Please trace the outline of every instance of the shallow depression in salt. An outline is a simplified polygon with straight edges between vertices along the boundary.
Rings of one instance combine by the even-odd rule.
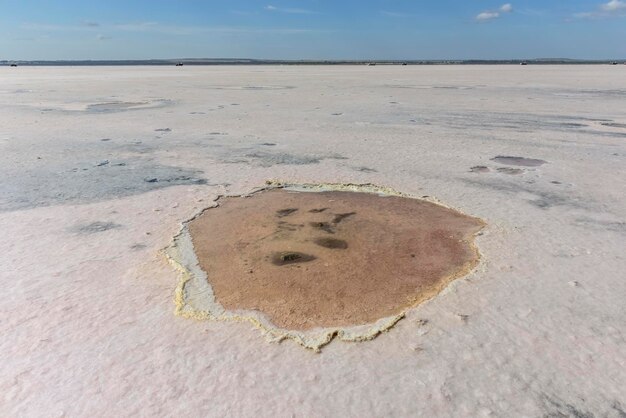
[[[372,188],[362,187],[365,191],[309,187],[276,188],[260,191],[249,196],[220,198],[217,207],[208,209],[190,221],[187,226],[198,265],[203,271],[212,290],[203,294],[221,307],[209,312],[211,318],[219,319],[222,308],[246,318],[242,310],[260,312],[272,326],[288,331],[306,331],[318,328],[338,329],[373,323],[385,318],[397,318],[410,307],[434,295],[455,278],[467,273],[478,262],[478,252],[472,243],[474,235],[484,226],[482,221],[437,204],[414,198],[370,192]],[[372,333],[369,329],[362,337]]]

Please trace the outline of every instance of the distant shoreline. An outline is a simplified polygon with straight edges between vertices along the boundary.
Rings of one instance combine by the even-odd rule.
[[[320,65],[518,65],[522,64],[533,65],[597,65],[626,64],[626,60],[580,60],[568,59],[494,60],[273,60],[251,59],[156,59],[152,60],[0,60],[0,66],[20,65],[25,66],[125,66],[160,65],[164,66],[180,64],[187,65]]]

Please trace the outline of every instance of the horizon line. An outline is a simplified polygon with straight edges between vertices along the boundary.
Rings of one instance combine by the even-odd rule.
[[[164,64],[179,63],[194,65],[210,64],[239,63],[261,64],[268,63],[353,63],[357,64],[370,63],[392,64],[397,63],[410,63],[414,64],[425,63],[471,63],[475,62],[490,63],[564,63],[610,63],[621,62],[626,64],[626,58],[609,58],[599,59],[551,57],[537,58],[515,58],[493,59],[474,58],[460,59],[452,58],[430,59],[379,59],[371,58],[349,59],[317,59],[307,58],[285,59],[261,58],[235,58],[231,57],[209,58],[204,57],[200,58],[187,57],[185,58],[159,58],[137,59],[100,59],[96,58],[84,59],[0,59],[0,63],[6,64],[15,63],[27,64],[48,63],[116,63],[160,63]]]

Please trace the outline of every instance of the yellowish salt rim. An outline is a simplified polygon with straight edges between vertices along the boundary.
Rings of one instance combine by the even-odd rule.
[[[185,318],[199,320],[248,322],[261,331],[269,342],[279,342],[289,338],[304,347],[317,352],[336,337],[342,341],[353,342],[368,341],[389,330],[411,310],[442,292],[451,282],[472,272],[479,264],[481,260],[480,253],[473,239],[480,230],[473,234],[468,242],[476,257],[465,263],[459,271],[452,275],[441,279],[429,289],[411,301],[411,305],[405,308],[397,315],[382,318],[373,323],[350,326],[319,328],[303,331],[285,329],[275,326],[263,313],[245,310],[229,311],[223,308],[215,298],[206,273],[200,268],[193,247],[187,224],[209,209],[216,207],[217,204],[203,210],[183,223],[181,230],[174,238],[171,244],[161,251],[172,266],[181,274],[174,296],[175,314]],[[442,204],[434,199],[422,199],[400,192],[388,187],[370,184],[334,183],[306,184],[295,184],[278,180],[267,180],[265,187],[259,188],[244,196],[271,189],[282,188],[287,190],[313,192],[328,191],[348,191],[406,197],[430,202],[462,214],[462,212]],[[199,303],[191,297],[193,291],[205,296],[200,305],[206,306],[194,306]],[[485,222],[475,217],[484,226]],[[227,197],[237,197],[243,195],[233,195]]]

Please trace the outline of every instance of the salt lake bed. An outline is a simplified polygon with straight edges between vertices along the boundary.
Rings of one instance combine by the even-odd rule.
[[[626,412],[626,259],[626,94],[624,66],[377,66],[6,67],[0,79],[0,276],[6,292],[0,302],[1,410],[10,416],[226,416],[624,416]],[[287,327],[346,326],[346,312],[364,324],[392,316],[373,338],[335,339],[310,350],[293,338],[270,338],[251,322],[180,314],[180,282],[185,273],[167,253],[191,220],[213,213],[225,199],[272,195],[285,185],[336,185],[343,190],[402,195],[472,223],[471,234],[449,232],[467,257],[456,264],[468,267],[427,298],[405,293],[415,283],[393,282],[397,293],[385,292],[384,276],[364,254],[349,256],[368,240],[345,239],[361,230],[361,210],[335,223],[337,215],[353,213],[347,203],[325,196],[329,204],[292,202],[290,206],[271,206],[271,224],[290,231],[300,224],[317,234],[300,252],[285,253],[272,246],[274,266],[268,267],[274,288],[246,286],[246,277],[215,284],[216,299],[263,314]],[[307,253],[306,266],[333,264],[325,254],[341,254],[342,264],[373,273],[366,287],[326,283],[323,292],[347,296],[336,302],[326,296],[315,298],[316,286],[290,300],[292,285],[272,273]],[[404,243],[385,255],[389,270],[413,261]],[[209,246],[214,229],[200,230]],[[383,298],[390,309],[372,309]],[[435,254],[454,244],[442,241]],[[260,264],[251,263],[252,278]]]

